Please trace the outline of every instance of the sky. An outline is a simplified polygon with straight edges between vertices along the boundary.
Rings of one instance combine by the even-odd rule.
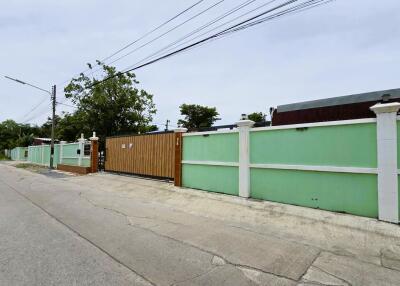
[[[153,94],[157,112],[153,122],[161,126],[168,118],[174,127],[179,117],[179,106],[185,102],[216,107],[221,119],[217,124],[231,124],[237,121],[242,113],[261,112],[267,113],[270,107],[297,102],[400,87],[399,77],[400,61],[400,0],[336,0],[326,5],[265,23],[218,40],[136,71],[139,87]],[[7,119],[36,124],[42,124],[50,114],[50,99],[31,112],[36,105],[49,96],[42,92],[5,79],[3,75],[11,76],[50,90],[51,85],[57,84],[58,100],[63,101],[63,87],[67,81],[86,68],[86,63],[102,59],[151,30],[197,1],[181,0],[114,0],[57,1],[45,0],[15,0],[1,2],[0,18],[0,121]],[[225,0],[210,10],[151,44],[115,63],[118,69],[126,68],[164,46],[176,40],[244,1],[240,0]],[[145,39],[142,44],[221,0],[206,0],[165,27]],[[236,14],[236,16],[267,2],[267,0],[258,0]],[[69,107],[58,105],[57,113],[74,110]]]

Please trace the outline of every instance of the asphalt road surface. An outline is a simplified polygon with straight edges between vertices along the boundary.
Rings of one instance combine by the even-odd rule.
[[[178,190],[168,183],[107,174],[84,176],[57,175],[47,172],[40,174],[16,168],[7,164],[0,164],[0,285],[231,285],[400,285],[400,227],[372,220],[321,211],[261,202],[249,202],[238,198],[189,190]]]

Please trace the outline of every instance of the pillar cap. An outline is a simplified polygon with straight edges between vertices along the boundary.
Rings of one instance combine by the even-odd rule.
[[[85,140],[84,135],[85,134],[81,133],[81,137],[77,140],[80,142],[84,142]]]
[[[400,103],[396,102],[392,102],[394,103],[389,103],[381,104],[383,103],[378,103],[371,107],[370,108],[375,114],[386,113],[392,113],[396,112],[397,113],[400,108]]]
[[[186,128],[176,128],[175,130],[174,128],[174,133],[186,133],[188,129]]]
[[[96,132],[93,132],[93,133],[92,137],[88,138],[92,141],[97,141],[100,139],[96,136]]]
[[[241,120],[237,122],[236,123],[237,126],[240,127],[252,127],[255,123],[254,121],[246,119],[247,120]]]

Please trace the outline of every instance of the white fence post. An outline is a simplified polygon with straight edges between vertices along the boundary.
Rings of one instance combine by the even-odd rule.
[[[84,135],[82,132],[80,140],[79,138],[78,140],[79,144],[78,146],[80,147],[78,147],[80,151],[78,159],[78,166],[81,166],[82,164],[82,158],[84,154],[84,146],[85,138],[84,140]]]
[[[44,165],[44,143],[42,143],[41,148],[41,155],[42,165]]]
[[[391,103],[383,104],[379,103],[369,108],[377,114],[377,147],[378,169],[378,205],[379,219],[385,221],[395,223],[399,222],[398,189],[398,174],[397,151],[397,113],[400,108],[400,103]]]
[[[239,197],[250,198],[250,158],[249,147],[250,129],[254,124],[254,122],[250,120],[241,120],[236,123],[238,127],[239,131]]]
[[[60,141],[59,154],[59,163],[62,164],[63,160],[63,152],[64,144],[66,144],[66,141]]]

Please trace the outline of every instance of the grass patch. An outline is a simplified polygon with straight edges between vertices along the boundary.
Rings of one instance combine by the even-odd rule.
[[[0,153],[0,161],[10,160],[11,159],[7,157],[2,153]]]
[[[34,164],[28,163],[20,163],[15,165],[16,168],[25,169],[32,171],[36,171],[36,172],[41,170],[46,169],[46,167]]]

